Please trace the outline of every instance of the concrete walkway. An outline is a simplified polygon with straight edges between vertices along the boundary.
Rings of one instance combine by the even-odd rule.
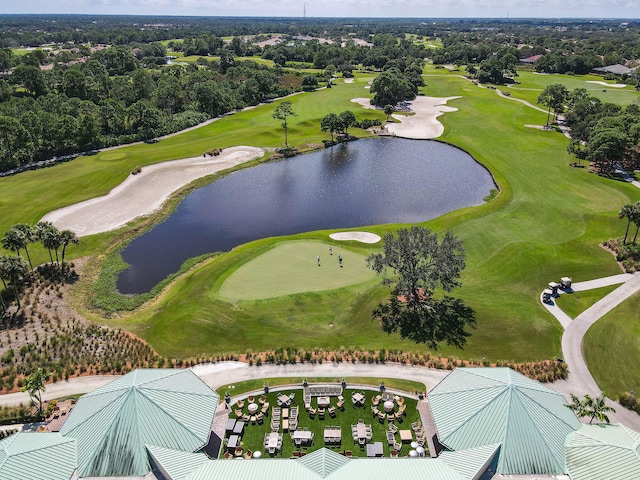
[[[569,400],[571,394],[581,397],[587,394],[597,397],[602,393],[592,376],[585,361],[582,350],[582,340],[588,329],[599,319],[611,310],[640,290],[640,274],[623,274],[571,285],[573,291],[583,291],[622,283],[622,285],[579,315],[573,320],[560,310],[555,303],[551,305],[543,304],[558,320],[563,326],[565,330],[562,337],[562,349],[564,360],[568,365],[570,374],[566,380],[554,382],[552,388],[561,393]],[[640,432],[640,416],[617,403],[607,399],[607,404],[616,409],[616,413],[609,413],[610,422],[620,422]]]
[[[300,378],[325,377],[338,379],[359,377],[374,378],[396,378],[424,383],[428,392],[447,375],[450,371],[392,363],[383,364],[339,363],[326,362],[313,364],[306,363],[300,364],[250,366],[246,363],[229,361],[195,366],[191,369],[211,388],[216,389],[249,380],[275,378]],[[573,283],[573,291],[582,291],[622,283],[620,287],[572,320],[555,305],[544,305],[565,327],[562,342],[563,354],[571,372],[568,379],[546,385],[562,394],[569,400],[572,393],[579,396],[587,394],[598,396],[601,392],[590,373],[583,357],[581,347],[582,339],[588,328],[606,313],[636,292],[640,290],[640,274],[625,274],[584,282]],[[47,385],[43,398],[47,400],[73,394],[79,394],[92,391],[118,377],[113,375],[76,378]],[[609,401],[610,405],[617,409],[617,413],[608,415],[612,422],[620,422],[640,432],[640,416],[616,403]],[[0,406],[16,405],[29,402],[28,394],[20,393],[0,395]]]

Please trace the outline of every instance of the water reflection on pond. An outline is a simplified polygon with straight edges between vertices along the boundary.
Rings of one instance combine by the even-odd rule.
[[[212,251],[227,251],[236,246],[256,239],[322,229],[336,229],[387,223],[415,223],[425,221],[460,208],[480,204],[495,186],[490,174],[469,155],[458,149],[436,141],[389,139],[368,139],[235,172],[186,196],[174,213],[165,221],[132,242],[123,252],[123,257],[130,266],[119,276],[118,289],[123,293],[139,293],[148,291],[166,276],[178,270],[186,259]]]

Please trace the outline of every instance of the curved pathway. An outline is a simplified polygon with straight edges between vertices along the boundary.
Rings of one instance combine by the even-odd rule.
[[[555,316],[565,329],[562,338],[562,349],[564,360],[569,367],[569,375],[567,379],[555,382],[552,388],[560,392],[570,401],[570,393],[580,397],[585,395],[598,396],[602,393],[589,370],[582,352],[582,340],[588,329],[599,319],[611,310],[640,290],[640,273],[616,275],[586,282],[580,282],[572,285],[572,291],[583,291],[621,283],[622,285],[573,319],[568,316],[555,304],[542,304]],[[640,416],[607,398],[607,404],[616,409],[616,413],[608,414],[611,422],[620,422],[640,432]]]

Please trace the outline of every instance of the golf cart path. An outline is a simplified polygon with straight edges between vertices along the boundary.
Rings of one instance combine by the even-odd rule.
[[[583,337],[591,326],[604,315],[640,290],[640,273],[634,274],[624,274],[607,277],[586,282],[580,282],[572,285],[573,291],[583,291],[622,283],[622,285],[580,314],[573,320],[563,312],[555,303],[551,305],[543,304],[558,320],[563,325],[562,347],[563,357],[569,368],[569,375],[567,379],[554,382],[552,389],[561,392],[569,401],[571,393],[579,397],[587,394],[597,397],[602,393],[590,372],[583,355],[582,347]],[[616,413],[607,414],[612,422],[620,422],[640,432],[640,415],[607,398],[607,405],[616,409]]]

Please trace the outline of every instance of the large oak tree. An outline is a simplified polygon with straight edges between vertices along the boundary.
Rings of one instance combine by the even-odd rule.
[[[384,253],[374,254],[367,258],[367,265],[378,274],[383,276],[383,283],[393,286],[388,303],[380,304],[372,314],[381,321],[383,330],[388,333],[399,332],[401,336],[437,349],[442,342],[462,348],[470,334],[465,330],[466,326],[475,327],[475,312],[459,299],[448,296],[436,297],[436,290],[448,292],[460,285],[459,277],[465,266],[465,253],[461,242],[448,231],[440,242],[437,234],[425,228],[415,226],[408,229],[399,229],[397,235],[389,234],[384,237]],[[392,275],[386,276],[390,270]]]

